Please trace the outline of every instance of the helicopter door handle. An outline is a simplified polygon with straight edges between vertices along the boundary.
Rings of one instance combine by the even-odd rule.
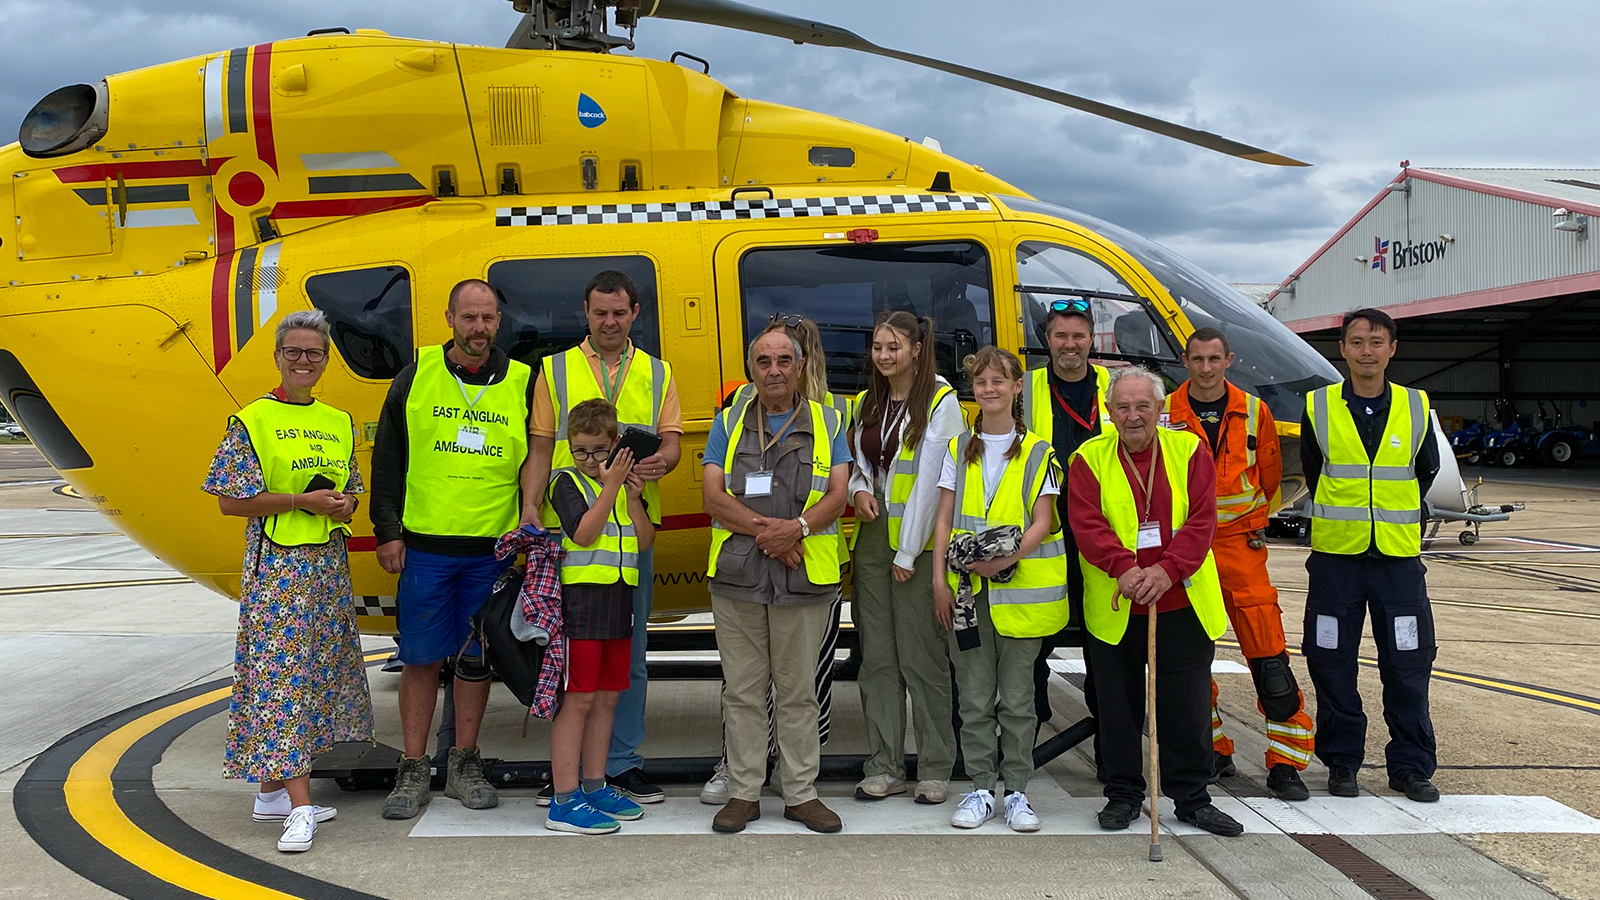
[[[741,194],[746,193],[760,193],[764,192],[768,200],[776,199],[773,191],[770,187],[762,186],[747,186],[733,189],[730,196],[730,200],[735,200],[739,199]]]

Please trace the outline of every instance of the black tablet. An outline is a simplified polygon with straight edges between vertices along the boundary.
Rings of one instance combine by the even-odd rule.
[[[635,463],[654,455],[658,452],[661,445],[661,438],[656,434],[646,429],[630,426],[621,434],[613,451],[613,459],[617,452],[625,448],[631,451]]]

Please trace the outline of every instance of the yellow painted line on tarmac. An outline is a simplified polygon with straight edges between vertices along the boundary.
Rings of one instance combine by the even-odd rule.
[[[1552,692],[1536,686],[1498,680],[1466,673],[1459,673],[1434,668],[1430,673],[1433,678],[1483,688],[1600,714],[1600,703],[1589,699]],[[1379,664],[1376,658],[1357,655],[1358,662],[1369,667],[1375,667]],[[1239,650],[1241,645],[1234,641],[1218,640],[1216,644]],[[1304,656],[1303,651],[1288,646],[1287,650],[1291,655]]]
[[[0,596],[7,596],[29,594],[66,592],[102,588],[116,588],[138,586],[169,585],[191,583],[191,579],[186,577],[166,577],[153,579],[96,582],[24,586],[0,588]]]
[[[302,898],[238,878],[191,859],[138,827],[117,804],[112,776],[118,762],[136,742],[173,719],[229,696],[232,688],[226,686],[153,711],[112,732],[89,748],[71,768],[63,787],[69,813],[90,837],[120,857],[157,878],[181,889],[216,900],[295,900]],[[363,656],[366,662],[386,658],[388,651]]]

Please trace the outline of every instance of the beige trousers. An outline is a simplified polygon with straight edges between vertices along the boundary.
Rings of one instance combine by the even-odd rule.
[[[800,606],[778,606],[711,595],[716,637],[726,685],[722,696],[731,798],[758,802],[766,771],[768,732],[767,699],[769,682],[772,688],[782,796],[789,807],[817,798],[814,783],[820,768],[820,745],[817,727],[818,706],[815,683],[816,660],[831,620],[829,601]]]

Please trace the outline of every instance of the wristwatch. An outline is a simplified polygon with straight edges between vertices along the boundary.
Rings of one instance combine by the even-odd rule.
[[[811,536],[811,530],[808,523],[802,515],[796,519],[799,523],[803,538]]]

